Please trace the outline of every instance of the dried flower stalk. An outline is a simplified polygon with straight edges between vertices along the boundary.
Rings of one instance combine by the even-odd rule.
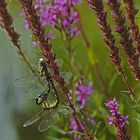
[[[138,8],[137,10],[134,6],[134,0],[124,0],[124,1],[126,5],[126,10],[127,18],[128,18],[131,31],[132,37],[135,43],[137,50],[139,54],[140,57],[140,35],[139,28],[136,23],[135,18],[135,17],[138,12]]]
[[[103,38],[108,47],[110,51],[110,58],[112,62],[115,66],[118,71],[121,75],[128,88],[130,92],[133,97],[135,96],[133,91],[128,81],[127,82],[127,78],[121,66],[121,59],[119,55],[119,50],[115,45],[115,39],[111,32],[111,28],[110,27],[107,23],[107,13],[105,12],[102,0],[88,0],[90,6],[94,11],[97,17],[98,22],[101,30],[103,34]]]
[[[128,61],[134,74],[135,74],[136,78],[140,80],[140,73],[139,60],[139,56],[136,51],[136,49],[133,45],[133,41],[129,31],[129,27],[128,29],[125,23],[126,23],[125,17],[120,9],[121,4],[120,1],[113,0],[109,0],[108,3],[111,9],[113,14],[113,18],[116,24],[116,32],[118,32],[120,34],[121,38],[120,44],[121,44],[124,50],[128,57]]]
[[[16,32],[15,31],[13,25],[12,27],[13,20],[9,13],[8,12],[6,7],[7,5],[5,1],[6,0],[1,0],[0,3],[0,26],[6,30],[10,39],[11,39],[11,41],[13,44],[16,50],[19,55],[27,65],[31,71],[32,73],[36,75],[35,70],[34,70],[29,62],[21,49],[19,42],[20,35]]]
[[[90,133],[79,116],[78,115],[73,104],[72,103],[69,97],[69,90],[64,84],[64,80],[61,76],[60,73],[59,68],[55,60],[56,60],[56,58],[55,54],[51,51],[52,45],[48,43],[48,38],[46,38],[45,33],[45,29],[41,26],[39,17],[36,12],[33,5],[32,4],[32,0],[20,0],[20,2],[23,8],[25,15],[26,20],[27,20],[32,31],[33,37],[34,38],[37,43],[38,41],[38,46],[39,46],[43,56],[47,63],[49,68],[53,71],[53,77],[58,84],[61,90],[63,91],[68,102],[75,115],[82,125],[85,131],[85,132],[90,140],[92,139],[92,137]]]

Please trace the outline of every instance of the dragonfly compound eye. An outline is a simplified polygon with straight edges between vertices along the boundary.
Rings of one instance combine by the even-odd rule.
[[[44,65],[45,62],[43,58],[40,58],[38,63],[40,64],[38,65],[42,65],[40,66]]]
[[[42,97],[37,97],[36,99],[35,97],[36,103],[36,104],[40,105],[42,103],[43,99]]]

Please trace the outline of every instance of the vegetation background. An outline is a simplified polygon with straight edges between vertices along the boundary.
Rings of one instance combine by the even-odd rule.
[[[25,128],[22,127],[23,123],[39,111],[34,102],[25,98],[24,89],[15,86],[14,82],[16,78],[26,75],[28,72],[26,65],[19,58],[8,37],[6,32],[2,29],[0,29],[0,139],[3,140],[50,140],[57,140],[56,138],[63,140],[67,140],[68,138],[61,134],[59,127],[67,120],[63,120],[59,121],[57,127],[54,127],[45,132],[41,133],[37,131],[37,125],[33,125],[29,127]],[[92,52],[95,57],[98,64],[101,72],[103,76],[111,98],[116,97],[120,105],[120,111],[129,116],[129,124],[128,129],[131,134],[133,140],[140,140],[140,115],[138,115],[139,111],[135,112],[131,106],[130,107],[124,95],[121,91],[126,91],[127,89],[121,78],[116,71],[109,59],[108,50],[105,44],[102,39],[101,33],[98,27],[93,11],[89,8],[86,0],[84,0],[81,5],[78,6],[80,13],[84,29],[92,47]],[[90,111],[94,116],[97,123],[103,120],[104,129],[99,127],[99,134],[97,133],[99,139],[105,140],[111,140],[115,139],[115,131],[114,127],[108,125],[107,117],[107,113],[106,109],[104,105],[105,99],[105,94],[100,86],[99,81],[95,72],[95,67],[91,67],[87,55],[85,44],[81,35],[79,35],[72,41],[73,45],[76,50],[74,57],[74,62],[78,64],[80,68],[88,80],[94,82],[94,87],[95,93],[90,97],[93,97],[89,100],[89,104]],[[29,58],[31,63],[37,65],[39,56],[37,48],[32,46],[32,41],[30,37],[30,32],[24,29],[23,24],[23,18],[19,16],[21,12],[19,4],[16,0],[11,1],[7,0],[8,5],[8,9],[14,20],[14,26],[17,32],[21,33],[21,43],[23,47],[25,53]],[[139,98],[140,90],[140,84],[134,78],[126,61],[125,56],[121,49],[121,48],[118,42],[118,47],[120,48],[123,59],[123,67],[127,73],[128,79],[134,89],[136,94]],[[67,57],[62,48],[62,42],[58,39],[53,42],[53,49],[56,53],[59,58],[66,59]],[[140,12],[139,12],[136,20],[140,28]],[[140,10],[140,1],[136,0],[135,6]],[[74,71],[65,65],[64,69],[68,71]],[[110,11],[108,7],[106,1],[105,4],[108,13],[110,16]],[[108,21],[113,27],[111,16]],[[78,72],[74,72],[72,76],[77,76]],[[70,124],[66,124],[66,131]],[[117,37],[118,39],[117,34],[113,34]],[[137,120],[135,119],[137,116]]]

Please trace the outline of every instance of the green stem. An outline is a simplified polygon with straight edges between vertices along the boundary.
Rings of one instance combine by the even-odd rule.
[[[83,38],[86,45],[87,52],[89,60],[91,64],[91,67],[94,68],[95,68],[96,73],[98,77],[100,86],[101,86],[105,94],[106,98],[109,98],[109,94],[108,89],[106,85],[102,74],[100,70],[99,66],[95,57],[95,55],[93,55],[91,46],[86,34],[85,33],[85,32],[83,28],[79,12],[76,10],[78,14],[79,19],[78,26],[81,32]]]

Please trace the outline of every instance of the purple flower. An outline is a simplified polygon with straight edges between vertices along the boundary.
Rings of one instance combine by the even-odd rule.
[[[80,124],[78,120],[76,118],[74,114],[71,114],[70,121],[70,126],[73,131],[83,131],[84,130],[82,126],[82,124]]]
[[[125,127],[126,124],[128,124],[128,116],[125,117],[125,116],[118,111],[119,107],[119,106],[115,98],[112,100],[110,100],[105,103],[106,106],[108,107],[111,114],[111,116],[109,118],[109,123],[110,125],[114,125],[117,129],[118,130],[118,134],[121,138],[125,140],[129,140],[129,136],[127,136],[127,129]]]
[[[42,25],[42,26],[51,25],[53,27],[54,27],[59,30],[64,30],[62,31],[67,32],[71,38],[77,35],[78,35],[79,32],[77,27],[75,27],[74,23],[77,23],[79,20],[77,11],[74,10],[74,6],[78,4],[80,4],[81,0],[52,0],[48,1],[44,0],[36,0],[36,2],[34,6],[38,13],[40,17],[40,21]],[[24,25],[27,29],[29,27],[27,22],[26,20]]]
[[[62,34],[63,32],[64,36],[65,34],[66,40],[70,40],[76,36],[80,33],[80,29],[79,31],[77,24],[79,21],[79,19],[77,11],[76,12],[75,7],[76,5],[81,3],[81,0],[37,0],[33,3],[36,11],[40,18],[40,22],[43,27],[49,25],[53,28],[55,28]],[[54,39],[55,36],[52,33],[48,32],[48,39]],[[25,19],[24,24],[25,29],[29,28],[29,25],[27,21]],[[37,46],[38,42],[33,42],[34,46]],[[24,13],[20,13],[22,14],[20,15],[24,17]]]
[[[118,113],[118,107],[119,109],[118,102],[117,104],[115,97],[114,99],[106,102],[105,104],[108,108],[109,106],[110,111],[113,116]]]
[[[76,89],[75,93],[78,94],[77,102],[84,107],[85,105],[89,94],[92,94],[94,92],[92,87],[93,85],[90,81],[86,86],[84,85],[82,80],[80,81],[76,84]]]
[[[72,5],[80,4],[81,2],[81,0],[71,0]]]
[[[42,11],[44,7],[42,3],[43,3],[43,0],[36,0],[36,4],[34,8],[36,9],[40,9],[40,11]]]
[[[77,101],[80,105],[83,108],[85,105],[88,98],[88,95],[92,94],[94,92],[92,86],[93,88],[93,86],[92,82],[87,83],[89,84],[84,85],[84,81],[83,79],[81,80],[77,83],[76,82],[76,87],[75,94],[77,94],[78,95],[77,100]],[[74,131],[83,132],[84,130],[82,124],[78,121],[73,113],[72,113],[70,117],[70,126],[72,131]],[[88,114],[85,115],[87,115],[86,124],[93,125],[95,125],[95,120],[91,117],[88,116]],[[82,139],[81,135],[76,135],[75,140],[80,140]],[[84,139],[86,140],[86,138]]]
[[[70,117],[70,127],[72,131],[83,132],[84,132],[84,129],[82,125],[76,118],[73,112]],[[95,120],[92,118],[87,117],[87,118],[86,122],[87,120],[86,124],[91,125],[95,125]],[[82,139],[87,140],[89,139],[83,138],[82,137],[80,134],[78,134],[74,136],[75,140],[81,140]]]
[[[118,33],[121,33],[123,29],[122,29],[117,25],[116,24],[114,31]]]
[[[71,114],[70,119],[70,126],[72,131],[84,132],[82,131],[84,130],[82,125],[76,118],[74,114]],[[81,135],[77,135],[75,138],[75,140],[80,140],[81,139]]]
[[[80,32],[78,28],[74,28],[70,30],[71,34],[71,38],[73,38],[73,37],[78,35],[79,33],[80,35]]]
[[[47,35],[47,38],[50,39],[54,39],[55,37],[55,36],[51,30]]]

